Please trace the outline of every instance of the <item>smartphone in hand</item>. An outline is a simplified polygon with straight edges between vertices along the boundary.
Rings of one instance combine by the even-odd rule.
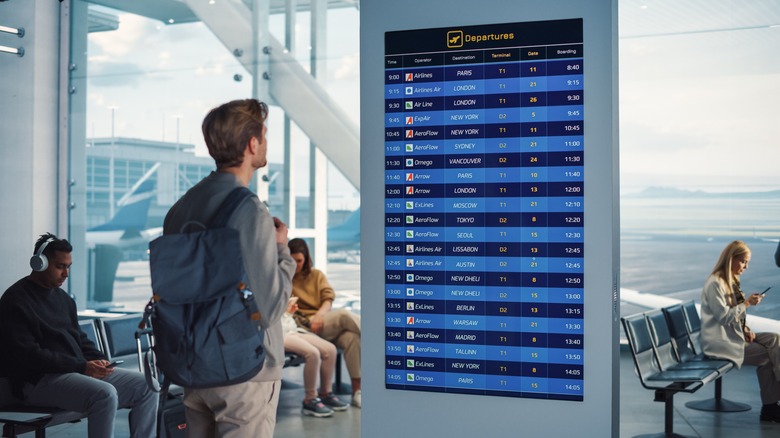
[[[772,286],[768,287],[763,291],[759,294],[763,297],[765,296],[769,289],[770,291],[771,287]]]
[[[106,368],[112,368],[120,364],[124,363],[124,360],[117,360],[110,363],[111,364],[106,365]]]

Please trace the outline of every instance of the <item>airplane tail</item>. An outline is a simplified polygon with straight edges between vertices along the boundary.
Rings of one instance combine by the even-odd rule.
[[[110,220],[105,223],[90,229],[89,231],[111,231],[126,230],[126,232],[133,234],[137,234],[146,227],[149,209],[154,192],[154,182],[147,180],[137,188],[135,192]]]

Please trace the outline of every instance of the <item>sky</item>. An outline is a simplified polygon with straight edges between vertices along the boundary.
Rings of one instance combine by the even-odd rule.
[[[780,189],[776,168],[780,126],[777,101],[780,94],[780,57],[772,55],[780,43],[780,26],[736,30],[727,23],[705,32],[680,33],[678,27],[687,18],[681,15],[676,22],[659,21],[651,36],[642,36],[625,29],[619,42],[619,96],[621,191],[628,194],[652,186],[677,187],[690,190],[735,191]],[[111,135],[111,106],[115,110],[115,135],[176,142],[177,130],[180,143],[196,144],[196,154],[206,155],[199,124],[209,108],[231,99],[248,97],[251,93],[251,76],[201,22],[167,26],[162,23],[127,14],[119,14],[120,28],[116,31],[90,34],[89,59],[88,136],[105,137]],[[325,89],[355,123],[359,123],[359,10],[339,9],[329,11],[327,40],[328,72]],[[330,208],[356,208],[358,194],[332,166],[329,171]],[[269,160],[282,162],[282,118],[279,109],[272,109],[269,125]],[[298,59],[307,60],[309,14],[299,13],[297,33]],[[293,133],[294,150],[299,161],[308,157],[308,142],[300,131]],[[272,16],[271,31],[281,42],[284,38],[282,15]],[[621,27],[635,12],[625,8]],[[302,171],[299,187],[306,187],[307,172]],[[243,76],[241,81],[233,80],[236,74]]]

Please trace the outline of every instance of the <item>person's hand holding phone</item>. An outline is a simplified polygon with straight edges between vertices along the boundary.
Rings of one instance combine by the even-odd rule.
[[[299,298],[295,296],[291,296],[288,302],[287,311],[287,313],[292,314],[299,309],[298,308],[297,302]]]

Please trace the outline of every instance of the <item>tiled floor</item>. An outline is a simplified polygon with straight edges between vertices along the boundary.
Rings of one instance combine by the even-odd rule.
[[[678,394],[675,398],[674,431],[679,434],[695,437],[714,438],[745,438],[780,437],[780,424],[759,422],[760,405],[757,382],[755,376],[755,368],[749,367],[731,372],[724,378],[723,393],[725,398],[751,405],[751,411],[736,413],[717,413],[697,411],[686,407],[687,401],[712,398],[715,385],[710,385],[693,394]],[[300,404],[303,397],[302,378],[302,368],[287,368],[284,373],[284,380],[278,413],[278,420],[275,438],[322,437],[357,438],[361,436],[360,410],[352,408],[345,412],[336,413],[330,418],[303,417],[300,413]],[[621,367],[620,436],[626,437],[663,432],[664,404],[659,402],[653,402],[653,392],[642,388],[634,373],[630,354],[624,351],[621,355]],[[86,438],[86,421],[76,424],[59,426],[48,430],[47,436],[57,438]],[[116,438],[129,437],[125,413],[119,413],[117,422]],[[370,438],[370,433],[366,430],[365,437]]]

